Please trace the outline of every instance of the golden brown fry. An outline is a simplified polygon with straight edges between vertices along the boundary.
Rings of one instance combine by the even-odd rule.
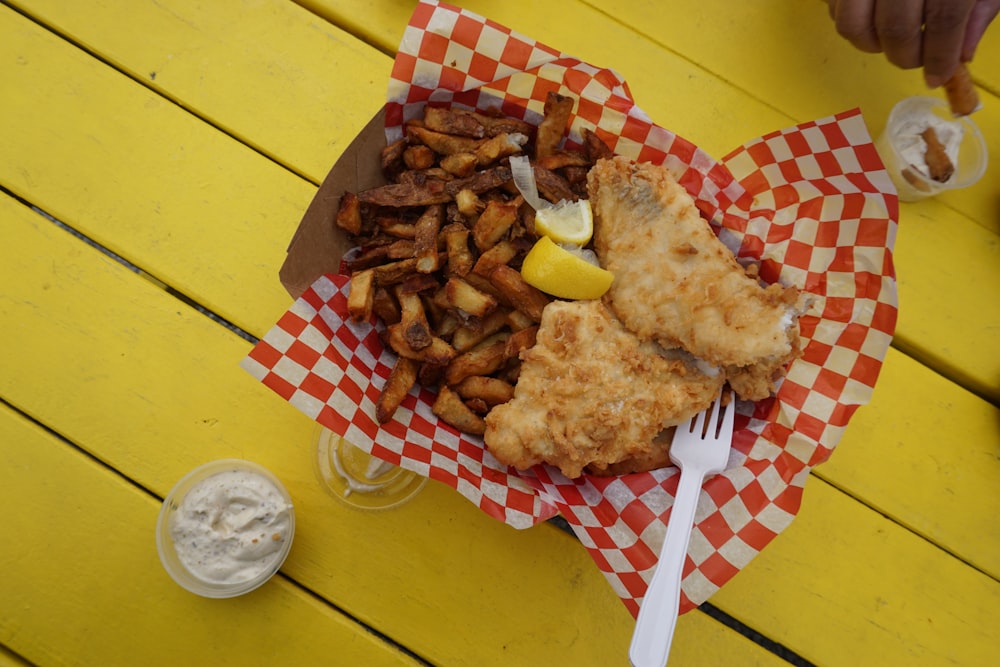
[[[592,164],[597,162],[598,160],[613,157],[613,152],[603,140],[599,137],[597,133],[589,129],[585,128],[583,132],[585,153]]]
[[[415,224],[415,248],[414,255],[416,259],[416,271],[426,274],[436,271],[440,267],[441,259],[438,252],[438,234],[444,214],[444,207],[440,205],[434,205],[427,208]]]
[[[535,325],[518,330],[511,334],[507,340],[505,346],[504,355],[505,359],[519,359],[519,355],[523,350],[531,348],[535,343],[539,326]]]
[[[944,85],[946,95],[953,115],[958,116],[966,116],[976,111],[982,106],[969,70],[965,63],[961,63],[952,76]]]
[[[514,386],[507,382],[496,378],[480,376],[469,376],[452,388],[464,399],[481,399],[490,407],[507,402],[514,396]]]
[[[451,277],[446,284],[444,290],[447,301],[450,305],[476,317],[483,317],[495,309],[497,305],[496,299],[489,295],[477,289],[463,279],[456,277]]]
[[[502,133],[486,141],[475,150],[478,166],[485,166],[494,163],[502,158],[521,153],[524,146],[528,139],[527,135]]]
[[[459,395],[446,386],[441,386],[438,395],[431,409],[433,413],[445,422],[465,433],[481,435],[485,432],[485,421],[465,404]]]
[[[519,197],[511,202],[504,202],[496,200],[491,200],[473,225],[473,239],[476,246],[480,251],[488,250],[501,240],[503,236],[507,234],[512,226],[518,219],[518,209],[523,200]]]
[[[480,344],[490,336],[502,330],[507,325],[507,310],[498,308],[485,317],[471,321],[455,329],[452,334],[451,343],[458,353],[465,352]]]
[[[540,322],[544,307],[550,302],[550,298],[541,291],[525,282],[518,271],[506,265],[502,265],[494,268],[489,275],[489,280],[510,303],[515,308],[523,312],[536,322]]]
[[[446,365],[454,359],[457,353],[452,346],[439,337],[432,337],[430,344],[419,350],[415,350],[406,342],[405,331],[401,323],[387,326],[387,337],[390,347],[399,355],[412,359],[433,364]]]
[[[394,296],[385,287],[377,287],[374,292],[372,311],[384,324],[389,325],[399,322],[401,318],[401,312],[400,307]]]
[[[954,166],[947,154],[933,127],[928,127],[920,134],[926,143],[925,159],[930,177],[934,180],[940,182],[947,182],[954,173]]]
[[[475,261],[468,244],[470,232],[467,228],[459,224],[451,224],[442,230],[445,241],[447,256],[447,270],[449,275],[461,277],[467,275],[474,265]]]
[[[456,194],[455,200],[459,213],[468,218],[474,218],[484,209],[485,205],[474,191],[467,189],[463,189]]]
[[[517,248],[512,242],[506,241],[502,241],[497,243],[480,255],[473,268],[474,273],[483,277],[488,277],[496,267],[506,265],[517,255]]]
[[[556,149],[565,134],[574,103],[573,98],[560,95],[554,92],[549,92],[544,107],[544,117],[537,130],[535,146],[536,152],[535,156],[536,160],[552,154]]]
[[[525,121],[519,119],[506,116],[500,109],[493,109],[485,113],[478,113],[459,110],[456,112],[471,115],[486,128],[486,135],[491,137],[503,133],[519,133],[527,135],[531,135],[535,130],[533,126]]]
[[[351,279],[347,305],[349,314],[353,320],[358,322],[365,321],[371,317],[374,295],[374,269],[367,269],[353,273]]]
[[[379,423],[385,423],[390,420],[402,401],[416,382],[419,364],[415,361],[402,356],[398,356],[388,379],[381,391],[376,402],[376,418]]]
[[[456,356],[447,365],[444,378],[447,385],[455,385],[470,376],[481,376],[488,375],[499,369],[505,360],[504,351],[509,334],[499,333],[491,336],[472,349]]]
[[[456,153],[442,158],[440,164],[442,169],[448,173],[456,177],[462,178],[470,176],[474,171],[478,163],[478,161],[475,153]]]
[[[406,133],[410,140],[424,145],[430,148],[435,152],[442,155],[450,155],[458,153],[474,153],[484,140],[441,133],[411,124],[407,126]]]
[[[360,201],[355,193],[345,192],[340,200],[336,217],[336,225],[351,234],[360,234],[362,227],[362,221],[360,207]]]
[[[365,203],[397,208],[421,206],[449,202],[453,196],[446,188],[446,183],[438,179],[426,179],[422,184],[410,183],[399,183],[382,186],[358,193],[358,198]]]
[[[404,151],[402,157],[405,165],[412,170],[419,170],[426,169],[433,166],[435,162],[435,155],[433,150],[424,145],[415,145],[407,147]]]
[[[539,158],[536,162],[537,165],[550,170],[560,169],[571,166],[584,167],[589,167],[591,163],[587,156],[580,152],[561,150],[557,150],[550,154]]]
[[[424,124],[428,129],[442,133],[477,138],[482,138],[486,136],[486,129],[473,113],[428,106],[424,111]]]
[[[386,178],[390,181],[394,181],[399,173],[403,170],[404,166],[402,158],[404,152],[408,145],[408,140],[404,137],[386,146],[381,152],[381,169]]]
[[[580,198],[573,190],[567,180],[558,174],[541,166],[535,165],[533,171],[538,189],[540,195],[549,201],[556,204],[564,200],[572,202]]]
[[[400,308],[400,321],[398,325],[402,332],[402,336],[411,350],[418,351],[432,345],[433,337],[420,296],[416,293],[406,292],[398,286],[395,291]]]

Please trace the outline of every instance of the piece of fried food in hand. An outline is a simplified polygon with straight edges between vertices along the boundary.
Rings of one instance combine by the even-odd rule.
[[[723,374],[706,375],[681,356],[665,357],[655,343],[643,343],[625,328],[600,301],[555,301],[545,307],[534,346],[521,353],[521,369],[512,401],[495,407],[487,416],[484,440],[489,451],[502,463],[522,469],[544,462],[558,467],[568,478],[578,477],[586,466],[595,473],[624,460],[646,458],[654,446],[654,439],[663,428],[680,423],[709,405],[721,387]]]
[[[588,189],[595,220],[594,245],[603,267],[615,274],[615,280],[605,297],[614,313],[643,340],[656,340],[666,347],[681,347],[714,366],[740,368],[764,363],[764,368],[753,370],[756,377],[768,376],[796,356],[798,335],[797,316],[802,308],[797,290],[779,285],[762,286],[738,264],[732,252],[717,238],[696,207],[693,199],[665,167],[618,158],[599,160],[588,176]]]

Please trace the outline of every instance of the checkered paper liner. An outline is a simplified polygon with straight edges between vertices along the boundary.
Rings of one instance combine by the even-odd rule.
[[[690,193],[722,239],[742,260],[759,261],[764,280],[796,285],[814,296],[813,308],[800,319],[805,352],[790,367],[775,396],[753,404],[740,402],[733,448],[727,471],[706,481],[699,503],[682,586],[682,612],[708,599],[788,525],[796,514],[809,470],[829,457],[855,409],[868,402],[893,333],[897,312],[892,250],[899,215],[896,195],[857,109],[750,140],[718,162],[689,142],[654,124],[632,101],[626,83],[612,71],[591,66],[464,10],[426,0],[418,5],[402,40],[389,88],[386,128],[387,140],[400,136],[402,124],[430,102],[484,109],[500,105],[507,114],[538,123],[547,91],[553,90],[579,98],[567,143],[577,142],[583,127],[592,128],[619,154],[668,166]],[[375,324],[352,324],[347,315],[348,277],[330,274],[315,281],[241,364],[255,377],[313,419],[384,460],[448,484],[491,516],[521,529],[562,513],[629,610],[635,615],[656,565],[680,472],[674,468],[608,478],[585,476],[571,481],[548,465],[521,472],[497,463],[480,438],[459,433],[431,414],[434,391],[417,387],[407,396],[392,422],[381,426],[373,419],[375,402],[393,364],[393,354],[382,347]]]

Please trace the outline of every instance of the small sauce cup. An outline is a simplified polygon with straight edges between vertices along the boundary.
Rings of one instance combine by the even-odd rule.
[[[240,459],[221,459],[199,466],[180,479],[164,500],[156,524],[156,543],[161,562],[174,581],[190,592],[209,598],[225,598],[238,596],[256,589],[272,577],[280,568],[290,550],[295,526],[295,520],[291,497],[278,478],[265,468],[255,463]],[[253,550],[242,555],[252,566],[226,578],[212,576],[213,570],[189,566],[178,550],[173,525],[185,513],[184,521],[198,529],[198,545],[203,548],[214,541],[220,550],[233,548],[234,529],[260,531],[262,536],[247,536],[246,544],[256,548],[259,540],[273,540],[274,545],[262,543],[261,557],[255,559]],[[230,480],[234,478],[249,480],[271,500],[281,514],[281,530],[269,528],[266,522],[275,514],[268,508],[260,509],[246,499],[254,495],[239,487],[220,485],[219,480]],[[217,505],[209,512],[185,512],[185,499],[190,492],[202,500],[209,489],[209,499]]]
[[[980,180],[986,170],[988,153],[985,141],[979,129],[969,116],[954,118],[946,101],[924,95],[902,99],[891,111],[884,130],[876,142],[876,147],[895,186],[900,200],[906,202],[913,202],[951,190],[968,187]],[[911,128],[923,120],[929,120],[934,116],[941,120],[960,125],[962,130],[962,139],[958,146],[957,160],[954,164],[954,173],[947,181],[941,182],[931,179],[914,166],[904,155],[901,147],[908,140],[907,127]]]

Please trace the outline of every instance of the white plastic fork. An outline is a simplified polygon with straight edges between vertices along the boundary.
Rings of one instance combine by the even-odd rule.
[[[725,390],[710,408],[696,415],[687,423],[677,426],[670,449],[670,458],[681,470],[679,484],[656,569],[641,605],[629,651],[629,659],[633,667],[665,667],[668,658],[679,610],[682,574],[701,488],[706,477],[723,471],[727,464],[732,443],[735,408],[735,401],[731,394],[726,407],[722,406]]]

